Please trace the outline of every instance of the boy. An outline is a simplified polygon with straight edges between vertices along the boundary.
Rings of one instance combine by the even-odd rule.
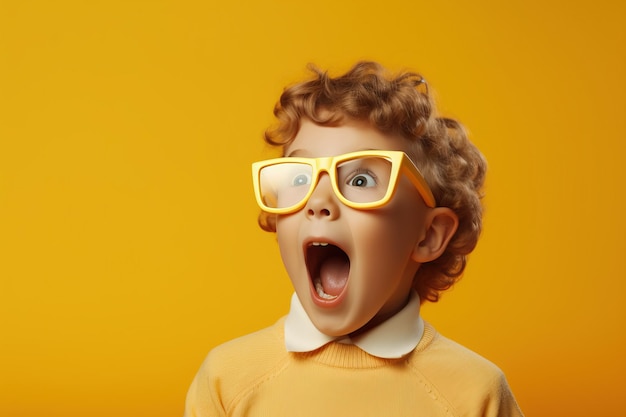
[[[424,79],[409,71],[392,77],[376,62],[360,62],[344,75],[333,78],[313,67],[314,78],[285,89],[274,111],[279,125],[265,134],[267,143],[281,147],[285,157],[253,164],[255,194],[262,211],[259,222],[263,229],[276,232],[282,258],[295,290],[289,314],[273,326],[224,344],[210,352],[188,391],[185,416],[195,416],[522,416],[502,372],[487,360],[440,335],[418,316],[421,302],[434,301],[462,275],[467,255],[474,249],[481,229],[481,199],[486,164],[480,152],[470,143],[462,126],[454,120],[437,116]]]

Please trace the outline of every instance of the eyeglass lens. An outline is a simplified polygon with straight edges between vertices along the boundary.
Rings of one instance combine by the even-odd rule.
[[[383,157],[368,156],[340,162],[336,166],[336,188],[346,200],[356,203],[373,203],[383,199],[389,188],[392,169],[391,161]],[[315,174],[313,170],[313,166],[307,163],[285,162],[265,167],[260,171],[260,190],[263,201],[269,208],[285,208],[294,206],[302,202],[314,185]]]

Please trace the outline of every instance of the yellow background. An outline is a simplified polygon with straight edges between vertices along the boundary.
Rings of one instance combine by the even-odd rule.
[[[242,2],[190,1],[38,1],[0,0],[0,416],[181,416],[187,388],[207,351],[218,343],[271,324],[287,311],[291,289],[281,264],[273,236],[258,230],[249,170],[250,162],[273,155],[262,143],[261,133],[272,120],[271,110],[284,85],[301,78],[309,61],[339,72],[360,58],[376,59],[395,69],[410,67],[423,73],[436,91],[442,112],[463,121],[490,162],[485,233],[463,280],[436,305],[425,306],[424,315],[443,333],[491,359],[502,368],[527,416],[623,416],[626,337],[625,215],[626,11],[623,2],[611,1],[341,1],[335,0]]]

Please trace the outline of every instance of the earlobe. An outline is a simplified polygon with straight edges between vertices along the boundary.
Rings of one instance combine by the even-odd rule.
[[[412,256],[413,260],[419,263],[425,263],[437,259],[445,250],[450,240],[456,231],[458,226],[458,218],[454,211],[446,207],[438,207],[430,210],[425,227],[426,227],[424,235],[420,241],[416,243]]]

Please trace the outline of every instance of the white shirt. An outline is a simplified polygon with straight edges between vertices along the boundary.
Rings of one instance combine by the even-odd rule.
[[[285,344],[288,351],[293,352],[307,352],[315,350],[332,341],[354,344],[369,354],[381,358],[399,358],[411,352],[418,344],[424,332],[424,323],[420,315],[420,299],[416,292],[412,290],[408,304],[396,314],[377,326],[363,333],[353,337],[346,336],[338,337],[329,336],[319,331],[310,320],[296,294],[294,293],[291,300],[291,308],[284,325]]]

